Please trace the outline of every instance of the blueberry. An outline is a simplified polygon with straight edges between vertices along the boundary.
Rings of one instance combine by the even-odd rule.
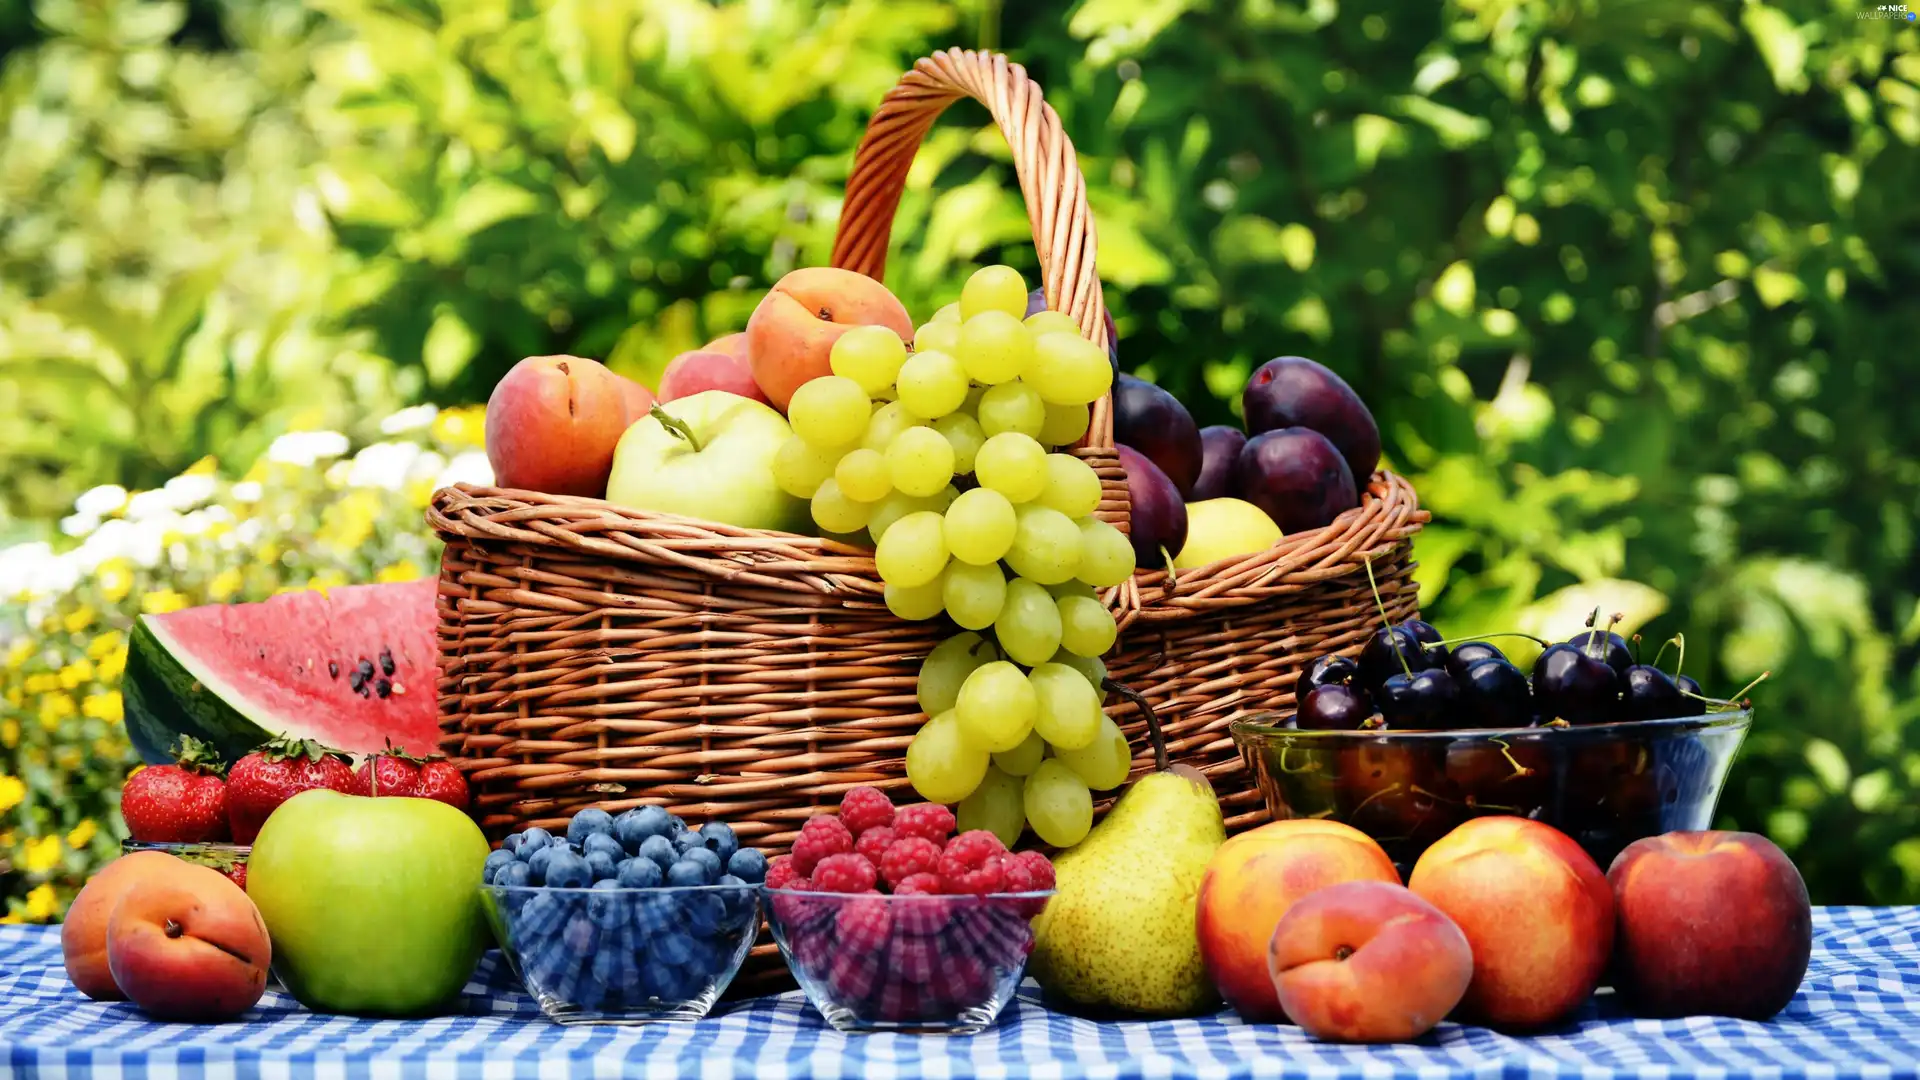
[[[500,870],[506,866],[516,864],[517,860],[513,852],[503,849],[490,852],[486,858],[483,867],[483,882],[492,883]]]
[[[669,815],[669,835],[673,836],[677,836],[686,832],[688,828],[683,820],[676,815]]]
[[[527,864],[516,861],[499,870],[493,878],[491,883],[497,886],[516,888],[528,886],[531,882],[531,871]]]
[[[597,851],[605,852],[613,857],[616,862],[628,857],[625,848],[610,834],[594,833],[586,837],[580,848],[584,855],[590,855]]]
[[[658,863],[648,858],[635,857],[619,864],[617,877],[619,885],[624,888],[644,889],[657,887],[663,883],[664,875]]]
[[[613,817],[605,811],[597,808],[588,808],[577,812],[569,821],[566,834],[568,842],[578,847],[583,847],[588,837],[595,834],[613,834]]]
[[[678,860],[678,853],[670,840],[663,836],[652,836],[642,843],[638,851],[638,856],[652,860],[664,871]]]
[[[688,858],[684,858],[672,865],[667,872],[667,884],[676,887],[695,887],[708,885],[711,880],[708,867],[703,863]]]
[[[593,880],[593,872],[586,859],[566,849],[557,849],[548,862],[545,877],[545,885],[555,888],[587,888]]]
[[[691,861],[699,863],[705,869],[705,879],[702,884],[710,884],[723,873],[723,859],[706,847],[696,847],[682,854],[680,861]]]
[[[584,858],[595,883],[610,881],[618,876],[618,860],[604,851],[593,851]]]
[[[725,862],[728,873],[746,882],[760,884],[764,882],[768,866],[768,860],[762,852],[751,848],[740,848]]]
[[[615,822],[615,836],[629,852],[637,852],[640,846],[648,837],[669,835],[672,818],[666,810],[657,806],[646,806],[622,814]]]
[[[618,894],[618,882],[610,879],[595,883],[593,892],[588,898],[587,912],[592,923],[602,931],[611,932],[623,927],[627,920],[628,897]]]
[[[650,942],[658,942],[674,935],[678,910],[670,895],[651,894],[634,896],[633,928],[638,939]]]
[[[609,947],[601,950],[595,954],[591,967],[591,973],[594,980],[610,990],[618,991],[631,986],[636,980],[637,969],[632,954],[626,949]]]
[[[689,933],[702,936],[710,936],[716,933],[726,917],[726,905],[721,895],[710,893],[694,893],[682,897],[681,911],[683,924]]]
[[[521,908],[518,923],[515,928],[516,932],[531,937],[545,937],[555,933],[562,924],[567,911],[557,897],[546,892],[534,896]]]
[[[547,883],[546,879],[552,861],[557,857],[568,853],[564,845],[543,845],[534,851],[527,863],[531,882],[537,885]]]
[[[562,932],[561,937],[566,947],[578,956],[590,956],[598,937],[595,925],[588,913],[583,911],[572,916]]]
[[[673,836],[672,841],[675,850],[682,854],[695,849],[702,849],[704,845],[701,836],[696,832],[681,832]]]
[[[662,935],[650,941],[652,952],[652,958],[656,964],[678,967],[686,964],[694,957],[694,944],[692,939],[683,933],[674,932]]]
[[[753,908],[755,896],[755,887],[729,872],[716,880],[715,885],[726,887],[726,891],[717,894],[725,905],[725,927],[729,929]]]
[[[522,832],[522,848],[530,852],[536,851],[549,845],[554,837],[544,828],[536,826],[527,829]]]
[[[523,833],[516,832],[506,837],[502,844],[502,848],[510,853],[516,853],[523,842],[525,838]]]
[[[731,827],[722,822],[709,822],[701,827],[700,832],[704,846],[715,853],[724,865],[739,848],[739,843]]]

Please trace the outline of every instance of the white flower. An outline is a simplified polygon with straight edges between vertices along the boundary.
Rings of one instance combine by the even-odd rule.
[[[134,493],[128,502],[125,511],[125,518],[131,521],[145,520],[164,514],[171,514],[175,509],[173,496],[163,488]]]
[[[128,490],[117,484],[94,486],[75,500],[74,508],[78,515],[85,515],[99,518],[119,510],[126,504],[129,496]]]
[[[329,431],[288,432],[276,438],[267,451],[268,461],[311,468],[320,459],[340,456],[348,450],[349,442],[343,434]]]
[[[242,481],[234,484],[230,489],[229,495],[235,502],[244,503],[251,503],[259,500],[263,493],[262,485],[255,481]]]
[[[412,460],[408,472],[407,480],[430,480],[440,475],[447,465],[446,459],[439,452],[432,450],[424,450]]]
[[[454,457],[436,479],[435,484],[437,488],[450,486],[457,483],[466,483],[484,486],[492,484],[494,479],[492,467],[484,451],[466,451]]]
[[[168,494],[173,508],[177,510],[188,510],[203,504],[215,494],[218,485],[214,476],[202,474],[175,476],[164,485],[164,491]]]
[[[100,525],[99,517],[82,512],[71,515],[61,519],[59,523],[59,528],[63,535],[74,537],[82,537],[87,535]]]
[[[53,568],[60,560],[54,555],[51,545],[45,542],[28,542],[14,545],[0,550],[0,599],[28,598],[37,589],[44,587]]]
[[[439,413],[437,407],[431,404],[424,404],[402,409],[381,420],[380,429],[383,434],[392,435],[428,427]]]
[[[377,487],[395,491],[405,482],[414,459],[420,455],[421,449],[417,444],[405,442],[378,442],[363,448],[354,458],[345,481],[347,485],[357,487]]]

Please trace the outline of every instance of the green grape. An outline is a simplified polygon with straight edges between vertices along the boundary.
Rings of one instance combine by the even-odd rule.
[[[1049,662],[1069,667],[1081,674],[1095,690],[1097,695],[1104,699],[1104,684],[1107,674],[1106,664],[1098,657],[1084,657],[1070,652],[1063,648],[1054,655]]]
[[[881,452],[864,448],[857,448],[843,456],[834,471],[834,478],[841,492],[848,497],[863,503],[874,503],[885,497],[892,489],[886,458]]]
[[[1045,417],[1045,406],[1035,389],[1018,380],[993,386],[984,393],[979,405],[978,416],[981,427],[988,437],[1012,430],[1031,437],[1039,436]]]
[[[771,466],[772,477],[782,490],[798,498],[811,498],[824,480],[834,475],[836,464],[842,452],[839,448],[825,449],[813,446],[798,436],[791,436],[784,442],[776,453]]]
[[[919,328],[915,336],[915,352],[939,351],[951,355],[958,355],[960,344],[960,322],[957,315],[957,307],[952,320],[942,320],[938,318]]]
[[[1090,408],[1083,405],[1057,405],[1047,404],[1045,408],[1045,416],[1038,439],[1047,447],[1075,446],[1090,428]]]
[[[1097,588],[1108,588],[1127,580],[1134,570],[1135,557],[1130,541],[1117,528],[1093,518],[1081,519],[1078,525],[1081,535],[1081,556],[1076,574],[1080,580]]]
[[[989,753],[1013,750],[1023,742],[1031,731],[1038,704],[1034,691],[1024,672],[1012,663],[1002,660],[984,664],[969,676],[960,689],[955,708],[962,732],[969,745]]]
[[[992,755],[992,763],[1000,770],[1010,776],[1027,776],[1042,762],[1046,749],[1045,741],[1035,732],[1030,732],[1026,739],[1015,749]]]
[[[1006,597],[1001,611],[994,624],[995,635],[1001,647],[1011,659],[1030,667],[1046,662],[1060,646],[1061,627],[1057,606],[1045,589],[1029,580],[1017,578],[1008,583]]]
[[[1024,503],[1038,496],[1044,489],[1047,478],[1044,448],[1031,437],[1013,432],[1006,432],[988,438],[975,457],[975,477],[981,485],[999,492],[1012,503]]]
[[[973,416],[963,412],[955,412],[933,421],[932,427],[946,438],[954,451],[954,472],[958,475],[970,474],[974,471],[977,454],[987,437],[980,424]]]
[[[1003,313],[1015,319],[1025,316],[1028,298],[1028,288],[1019,272],[1008,266],[996,265],[979,268],[973,273],[963,287],[958,304],[958,317],[964,322],[988,311]]]
[[[1035,666],[1028,676],[1036,691],[1038,707],[1032,728],[1057,751],[1083,749],[1092,743],[1098,732],[1102,713],[1099,695],[1079,671],[1065,665],[1051,662]]]
[[[835,479],[831,477],[821,483],[811,500],[811,510],[814,521],[823,529],[836,534],[850,534],[867,526],[873,509],[872,504],[854,500],[846,496]]]
[[[912,427],[901,433],[885,452],[886,463],[893,487],[911,496],[930,497],[942,490],[953,479],[954,450],[940,433],[929,427]]]
[[[872,413],[863,437],[858,441],[861,447],[883,452],[905,431],[921,425],[921,421],[898,402],[890,402],[881,406]]]
[[[1083,460],[1066,453],[1052,453],[1046,457],[1047,484],[1036,500],[1038,504],[1054,509],[1072,519],[1078,519],[1093,513],[1098,506],[1101,495],[1101,483],[1095,470]]]
[[[990,488],[976,488],[960,494],[945,513],[944,532],[949,551],[957,560],[978,565],[993,564],[1004,556],[1012,545],[1017,529],[1017,512],[1004,495]]]
[[[895,333],[883,326],[869,325],[850,328],[842,333],[830,349],[830,368],[833,374],[851,379],[870,395],[879,394],[891,388],[906,356],[906,346]]]
[[[1049,309],[1044,309],[1024,318],[1024,323],[1035,338],[1048,333],[1061,332],[1080,334],[1079,326],[1070,316],[1062,312]]]
[[[921,727],[910,742],[906,755],[906,769],[909,781],[917,793],[930,803],[956,804],[974,791],[984,777],[989,763],[989,754],[970,746],[963,738],[955,710],[948,710],[938,714]]]
[[[1056,600],[1072,596],[1082,596],[1098,600],[1098,593],[1092,586],[1075,579],[1069,581],[1051,584],[1047,585],[1047,590]]]
[[[931,321],[937,323],[944,323],[957,324],[962,321],[961,308],[960,302],[956,301],[943,306],[935,311]]]
[[[962,324],[960,346],[957,354],[971,379],[984,385],[993,385],[1011,381],[1019,377],[1031,358],[1031,339],[1029,333],[1015,316],[999,311],[988,311],[970,317]]]
[[[1103,714],[1099,731],[1087,747],[1070,751],[1055,750],[1057,761],[1073,770],[1092,790],[1107,791],[1123,785],[1131,768],[1131,750],[1122,731],[1112,719]]]
[[[917,352],[908,358],[898,374],[898,395],[901,405],[916,417],[928,419],[943,417],[959,408],[964,401],[969,387],[967,373],[958,359],[945,351],[928,350]]]
[[[869,423],[872,412],[871,401],[859,384],[850,378],[829,375],[809,380],[796,390],[789,404],[788,413],[793,432],[818,447],[841,446],[858,440]]]
[[[889,527],[901,518],[913,512],[929,510],[944,510],[938,497],[925,498],[910,496],[897,491],[893,491],[875,503],[867,528],[870,536],[876,545]]]
[[[1082,537],[1079,529],[1070,518],[1056,510],[1036,503],[1018,507],[1015,539],[1006,557],[1007,562],[1020,575],[1042,585],[1060,583],[1072,578],[1078,569],[1081,553]]]
[[[990,765],[983,779],[971,794],[961,801],[956,810],[956,828],[959,833],[983,828],[991,832],[1010,848],[1017,842],[1025,827],[1023,781]]]
[[[1112,384],[1112,370],[1105,352],[1077,333],[1052,332],[1037,335],[1031,343],[1032,357],[1022,375],[1048,403],[1060,405],[1088,405],[1107,394]]]
[[[944,592],[944,572],[929,583],[912,587],[903,587],[892,584],[885,584],[883,592],[883,598],[889,610],[898,617],[910,621],[924,621],[938,616],[945,609]]]
[[[983,629],[993,624],[1005,604],[1006,580],[997,564],[973,565],[956,560],[950,562],[942,576],[944,606],[956,624],[969,629]]]
[[[913,512],[892,523],[877,542],[874,564],[883,582],[904,587],[924,585],[935,580],[949,560],[942,531],[942,515],[929,510]]]
[[[1101,657],[1110,650],[1117,636],[1116,622],[1108,608],[1097,599],[1078,596],[1069,596],[1056,599],[1062,625],[1062,646],[1078,656]]]
[[[964,632],[945,639],[931,650],[919,669],[916,686],[917,703],[926,715],[935,716],[954,707],[961,687],[975,669],[997,658],[996,650],[978,633]]]
[[[987,386],[971,386],[960,410],[977,416],[979,404],[984,396]]]
[[[1047,844],[1060,848],[1071,847],[1085,838],[1092,828],[1092,802],[1089,786],[1080,776],[1059,761],[1043,761],[1023,784],[1023,801],[1026,817],[1036,835]]]

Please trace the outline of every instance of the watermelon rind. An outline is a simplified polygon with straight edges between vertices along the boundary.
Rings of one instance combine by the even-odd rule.
[[[283,733],[299,738],[310,737],[309,732],[269,730],[226,700],[239,697],[219,674],[176,654],[167,631],[142,615],[133,625],[122,689],[125,721],[130,741],[142,760],[150,764],[171,763],[176,742],[181,735],[190,735],[211,745],[230,763],[274,737]]]

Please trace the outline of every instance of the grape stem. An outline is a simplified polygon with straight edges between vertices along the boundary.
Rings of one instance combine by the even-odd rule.
[[[649,416],[659,422],[667,432],[687,442],[695,454],[704,450],[699,439],[688,425],[664,410],[659,404],[655,403],[650,409]]]
[[[1148,739],[1154,755],[1156,771],[1165,772],[1170,766],[1164,738],[1157,715],[1144,696],[1132,688],[1106,677],[1102,682],[1103,689],[1119,695],[1137,708],[1145,720]]]

